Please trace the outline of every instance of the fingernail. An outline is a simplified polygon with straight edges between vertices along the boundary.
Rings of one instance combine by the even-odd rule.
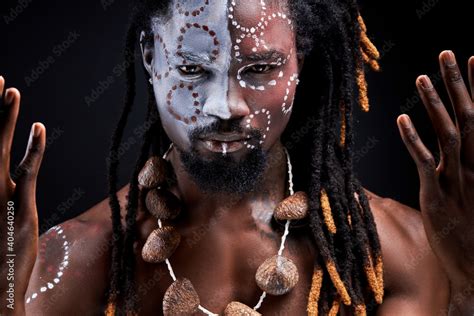
[[[408,116],[407,115],[403,115],[400,117],[400,121],[401,123],[404,127],[408,127],[410,123],[410,120]]]
[[[433,86],[430,79],[427,75],[424,75],[419,78],[419,82],[422,88],[425,89],[431,89]]]
[[[454,66],[456,63],[455,57],[453,52],[449,50],[448,52],[447,50],[445,54],[443,54],[443,60],[446,66]]]
[[[40,132],[40,129],[38,125],[37,124],[33,124],[32,129],[32,133],[35,138],[39,136]]]
[[[9,89],[7,89],[5,95],[5,105],[11,105],[11,104],[13,100],[13,94],[11,90]]]

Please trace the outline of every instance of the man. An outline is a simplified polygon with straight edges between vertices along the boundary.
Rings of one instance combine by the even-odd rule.
[[[152,315],[162,312],[173,280],[168,271],[170,262],[177,277],[189,278],[202,308],[221,314],[233,300],[253,307],[262,293],[254,277],[262,262],[279,252],[282,230],[272,218],[275,208],[291,193],[291,174],[297,190],[307,192],[309,211],[299,225],[291,226],[283,254],[298,268],[299,281],[285,296],[268,295],[257,310],[263,315],[347,314],[418,315],[455,314],[473,314],[472,290],[474,241],[468,238],[473,220],[473,177],[472,102],[451,52],[441,53],[441,70],[458,119],[454,125],[426,76],[418,77],[417,85],[438,135],[442,159],[437,169],[432,156],[422,144],[407,116],[398,117],[399,130],[420,171],[422,213],[362,189],[352,174],[351,158],[352,140],[351,110],[356,102],[367,110],[362,60],[376,68],[377,53],[368,40],[356,6],[353,2],[315,1],[173,1],[160,3],[144,1],[136,3],[126,45],[130,53],[139,41],[152,96],[145,124],[149,125],[131,184],[116,192],[117,151],[135,90],[130,84],[124,110],[113,139],[110,158],[110,197],[79,216],[47,231],[38,241],[35,199],[35,181],[45,144],[45,127],[38,123],[33,126],[28,150],[14,183],[9,174],[9,153],[19,106],[19,91],[10,88],[4,96],[6,111],[2,114],[1,205],[16,206],[15,231],[16,256],[15,311],[2,306],[1,313],[37,315],[91,314],[122,312]],[[152,155],[166,155],[174,173],[167,189],[181,200],[181,215],[168,223],[180,234],[181,242],[166,263],[151,263],[142,258],[144,246],[158,225],[144,200],[149,188],[139,187],[139,171],[154,172],[158,167],[146,162],[152,144]],[[315,87],[314,99],[304,103],[293,102],[298,82]],[[309,122],[315,122],[303,140],[292,140],[291,132]],[[474,58],[469,59],[470,77],[474,71]],[[133,63],[126,74],[134,81]],[[417,262],[406,263],[416,253]],[[290,152],[288,166],[285,148]]]

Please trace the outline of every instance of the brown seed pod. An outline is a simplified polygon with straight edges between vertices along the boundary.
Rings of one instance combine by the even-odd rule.
[[[264,291],[272,295],[282,295],[288,293],[297,283],[299,278],[297,266],[289,259],[283,256],[276,255],[264,261],[257,270],[255,278],[258,286]]]
[[[159,157],[155,156],[149,158],[140,172],[138,177],[138,181],[140,186],[145,189],[149,189],[160,186],[165,183],[166,179],[166,161]]]
[[[256,311],[248,306],[239,302],[232,302],[230,303],[229,303],[224,311],[224,316],[260,316],[261,314]]]
[[[176,316],[180,315],[184,316],[191,315],[197,312],[200,304],[200,300],[192,284],[189,279],[183,278],[179,278],[172,283],[166,291],[164,295],[163,302],[163,312],[165,316],[169,315]]]
[[[164,227],[155,229],[148,237],[146,242],[142,249],[142,257],[144,261],[151,263],[159,263],[164,261],[172,255],[180,243],[181,237],[177,231],[173,227],[169,226],[164,226]]]
[[[302,219],[306,217],[308,213],[308,198],[305,192],[299,191],[288,197],[278,204],[274,212],[274,217],[278,220],[298,220]]]
[[[146,206],[148,210],[152,215],[158,219],[167,220],[171,219],[175,219],[179,214],[181,208],[179,199],[171,192],[167,190],[161,189],[152,189],[147,193],[145,201]]]

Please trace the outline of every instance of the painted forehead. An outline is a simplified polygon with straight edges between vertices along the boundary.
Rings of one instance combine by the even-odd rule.
[[[233,0],[228,1],[224,0],[175,0],[171,8],[171,18],[165,23],[158,19],[154,22],[155,33],[160,34],[161,40],[174,45],[168,49],[175,49],[181,58],[183,53],[188,55],[192,52],[207,52],[210,56],[199,56],[209,61],[216,62],[221,52],[227,52],[234,51],[232,56],[240,61],[241,54],[267,50],[287,46],[292,39],[288,37],[288,30],[293,31],[293,24],[290,18],[284,1],[246,0],[247,1]]]

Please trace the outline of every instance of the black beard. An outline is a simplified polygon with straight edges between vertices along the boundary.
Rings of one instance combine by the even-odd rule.
[[[257,145],[244,157],[238,161],[229,155],[217,155],[213,160],[206,160],[201,157],[195,147],[196,142],[202,134],[206,132],[219,131],[219,123],[207,127],[201,128],[192,132],[190,138],[192,146],[189,151],[184,151],[178,150],[182,164],[193,180],[204,193],[215,193],[234,194],[241,195],[252,192],[261,182],[263,174],[266,168],[268,154],[262,149],[261,145]],[[262,133],[258,130],[254,129],[248,133],[252,138],[252,143],[260,144],[262,137]],[[231,130],[240,132],[241,128],[236,124],[232,124],[234,128]]]

